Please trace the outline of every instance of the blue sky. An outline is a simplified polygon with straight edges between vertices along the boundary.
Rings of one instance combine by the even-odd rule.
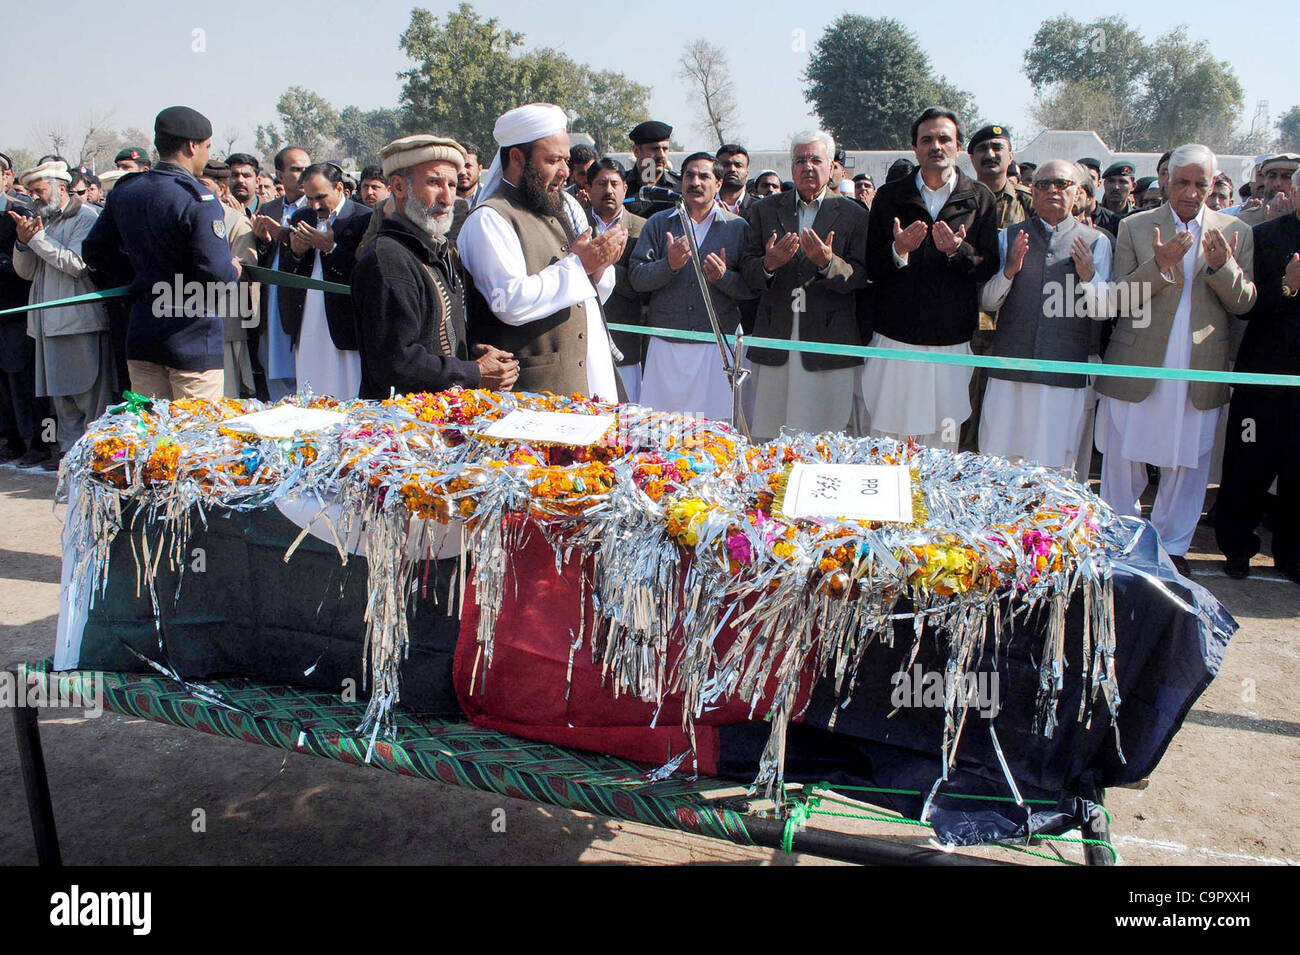
[[[409,19],[410,3],[369,4],[323,0],[296,5],[230,0],[205,7],[148,0],[117,6],[83,0],[59,3],[57,48],[41,42],[39,54],[23,56],[35,69],[21,74],[7,63],[0,75],[0,147],[38,148],[37,129],[55,122],[71,132],[84,128],[87,115],[112,110],[110,126],[152,129],[152,118],[161,107],[178,103],[195,106],[211,118],[219,140],[229,126],[243,131],[237,147],[252,148],[254,127],[273,118],[275,100],[288,85],[306,85],[340,107],[351,103],[366,109],[396,105],[401,87],[395,74],[408,65],[397,42]],[[598,5],[479,0],[477,10],[524,34],[526,47],[553,46],[598,69],[616,69],[653,88],[652,114],[676,126],[675,137],[689,147],[701,140],[693,128],[692,102],[675,64],[685,44],[702,35],[727,50],[740,97],[741,122],[737,138],[753,148],[779,148],[791,132],[814,124],[799,78],[807,55],[791,48],[800,29],[810,50],[823,29],[844,10],[870,16],[890,15],[904,22],[916,35],[940,74],[974,94],[984,117],[1026,130],[1031,90],[1021,71],[1022,54],[1041,20],[1064,12],[1084,21],[1118,12],[1111,8],[1049,2],[1018,5],[1031,12],[1012,20],[1001,6],[972,16],[973,4],[933,0],[920,13],[876,4],[824,7],[812,14],[789,2],[758,0],[745,4],[674,5],[608,0]],[[1194,38],[1209,40],[1215,55],[1232,63],[1246,91],[1247,117],[1259,99],[1268,99],[1273,120],[1300,100],[1300,60],[1294,53],[1294,30],[1230,29],[1230,17],[1241,9],[1188,0],[1119,12],[1150,37],[1184,23]],[[51,23],[48,5],[12,0],[6,18],[11,41],[42,36]],[[194,30],[204,30],[206,52],[192,50]],[[421,4],[441,15],[456,5],[444,2]],[[36,72],[46,63],[56,65],[57,82]]]

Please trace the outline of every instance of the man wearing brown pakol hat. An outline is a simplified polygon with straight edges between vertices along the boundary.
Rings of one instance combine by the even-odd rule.
[[[383,219],[374,242],[362,249],[352,276],[352,297],[361,363],[360,398],[383,399],[391,393],[438,391],[457,386],[509,390],[518,376],[518,364],[509,353],[483,344],[474,350],[478,359],[473,361],[467,337],[464,300],[466,284],[457,254],[446,237],[452,225],[458,174],[466,160],[463,148],[453,140],[427,135],[412,135],[391,142],[381,151],[382,169],[391,191],[392,212]]]

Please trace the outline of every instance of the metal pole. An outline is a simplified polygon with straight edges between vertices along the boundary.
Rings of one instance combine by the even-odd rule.
[[[743,365],[743,353],[739,330],[737,334],[737,350],[733,352],[720,326],[712,300],[707,280],[704,274],[692,221],[687,210],[684,197],[676,199],[676,208],[689,244],[692,267],[722,359],[724,373],[727,375],[733,396],[733,412],[732,425],[740,430],[746,439],[750,438],[749,428],[741,406],[741,386],[750,373]]]
[[[16,741],[39,864],[43,866],[62,866],[48,780],[39,733],[38,713],[35,708],[26,705],[27,673],[25,665],[20,664],[8,669],[15,677],[15,692],[22,695],[12,706]]]

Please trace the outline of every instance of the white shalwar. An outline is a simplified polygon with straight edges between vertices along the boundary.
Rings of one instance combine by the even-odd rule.
[[[1170,555],[1184,556],[1194,535],[1204,501],[1220,408],[1202,411],[1190,405],[1188,381],[1157,379],[1151,394],[1141,402],[1127,402],[1103,396],[1098,404],[1096,434],[1098,447],[1103,453],[1101,497],[1120,513],[1140,515],[1139,499],[1147,485],[1146,464],[1159,467],[1162,475],[1150,519]],[[1201,240],[1203,210],[1187,225],[1175,217],[1176,231],[1191,231],[1193,241],[1182,262],[1183,276],[1182,294],[1173,320],[1162,368],[1189,368],[1192,343],[1190,305],[1193,275]]]
[[[956,451],[959,442],[961,425],[971,414],[969,391],[973,368],[969,366],[940,364],[870,358],[861,372],[862,395],[869,417],[872,435],[903,440],[910,437],[919,444]],[[968,342],[936,346],[906,344],[876,333],[869,344],[878,348],[969,355],[972,351]]]
[[[766,439],[776,438],[783,426],[810,433],[847,431],[853,411],[853,379],[859,370],[855,367],[810,371],[803,367],[801,353],[790,351],[783,366],[755,364],[753,370],[754,407],[751,432],[755,438]],[[799,342],[802,313],[793,314],[791,340]]]
[[[721,355],[717,344],[671,341],[652,337],[649,343],[639,403],[657,410],[685,413],[716,420],[731,421],[733,414],[733,400],[731,387],[723,367]],[[747,381],[742,388],[742,403],[748,415],[750,409],[747,399],[752,389]]]
[[[317,395],[328,395],[342,401],[358,397],[361,379],[361,366],[359,352],[354,350],[341,350],[336,348],[331,338],[325,308],[324,293],[318,290],[308,290],[305,295],[302,320],[296,352],[296,375],[299,388],[309,387]],[[321,255],[317,252],[311,277],[315,280],[323,279]],[[321,230],[332,225],[339,209],[318,225]]]
[[[586,316],[586,365],[589,396],[612,402],[618,401],[616,372],[600,305],[607,300],[615,285],[615,268],[611,265],[603,271],[594,287],[576,253],[571,253],[535,274],[528,273],[519,237],[507,221],[490,207],[484,207],[467,218],[457,238],[458,251],[477,288],[483,291],[496,317],[506,325],[521,326],[548,317],[567,307],[578,307]],[[587,231],[586,216],[576,198],[561,192],[575,237]]]
[[[1077,388],[1008,380],[989,376],[987,380],[978,441],[980,452],[1076,472],[1078,480],[1087,482],[1091,462],[1092,422],[1096,399],[1091,377],[1086,385]],[[1110,277],[1111,249],[1108,237],[1103,231],[1093,243],[1094,275],[1089,281],[1088,315],[1104,314],[1104,290]],[[1000,268],[981,290],[980,307],[989,313],[998,311],[1015,281],[1004,276],[1008,232],[1004,228],[999,235]],[[1065,316],[1061,321],[1075,321],[1084,316]],[[1050,231],[1054,228],[1044,221],[1043,226]]]

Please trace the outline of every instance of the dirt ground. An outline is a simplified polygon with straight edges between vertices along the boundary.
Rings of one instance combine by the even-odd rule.
[[[66,709],[44,711],[41,729],[64,861],[71,864],[618,863],[822,864],[825,859],[753,849],[340,764],[107,713],[97,720]],[[1300,588],[1273,570],[1269,557],[1256,558],[1254,575],[1243,582],[1226,578],[1209,529],[1201,528],[1189,556],[1195,579],[1221,599],[1242,626],[1229,646],[1220,675],[1197,704],[1145,790],[1111,790],[1114,842],[1126,864],[1300,864],[1300,633]],[[61,512],[53,509],[54,476],[0,465],[0,663],[44,657],[52,652],[59,593]],[[36,862],[14,740],[6,714],[0,732],[0,857],[10,865]],[[845,828],[916,842],[914,832],[856,821]],[[505,809],[505,833],[494,831],[497,809]],[[206,819],[206,832],[192,831],[198,808]]]

